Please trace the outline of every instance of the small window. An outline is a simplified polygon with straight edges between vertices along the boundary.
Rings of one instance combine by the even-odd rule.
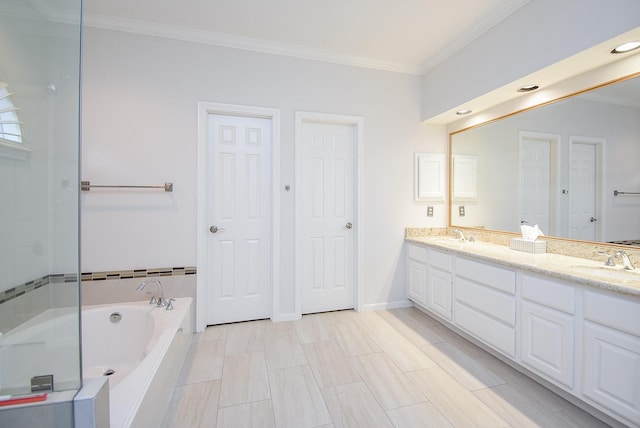
[[[4,82],[0,81],[0,139],[8,140],[12,142],[22,144],[22,134],[20,124],[17,113],[18,109],[15,107],[11,98],[12,93],[7,90],[8,85]]]

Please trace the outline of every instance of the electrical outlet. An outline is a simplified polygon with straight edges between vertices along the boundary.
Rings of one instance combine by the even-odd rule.
[[[463,206],[459,206],[459,215],[460,217],[464,217],[465,215],[465,207]]]
[[[433,206],[428,206],[427,209],[427,217],[433,217],[434,215]]]

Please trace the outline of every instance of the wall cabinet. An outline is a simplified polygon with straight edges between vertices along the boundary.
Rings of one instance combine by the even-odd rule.
[[[531,373],[540,376],[566,392],[580,399],[626,425],[640,427],[640,299],[564,281],[518,269],[513,269],[477,260],[472,257],[415,245],[407,244],[408,296],[420,307],[462,330],[494,350],[504,355]]]

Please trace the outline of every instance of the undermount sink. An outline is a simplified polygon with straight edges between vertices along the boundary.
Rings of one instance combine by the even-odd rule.
[[[582,265],[569,266],[570,271],[575,273],[593,277],[600,280],[632,281],[640,283],[640,273],[636,270],[626,270],[621,267],[595,266]]]

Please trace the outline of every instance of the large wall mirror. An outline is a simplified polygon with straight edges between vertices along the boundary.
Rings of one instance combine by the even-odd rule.
[[[452,189],[474,186],[475,192],[470,196],[450,194],[450,226],[479,228],[519,233],[521,224],[537,224],[547,236],[621,244],[640,245],[640,71],[613,82],[589,91],[478,126],[452,133],[450,139]],[[467,167],[461,174],[455,170],[457,159],[473,159],[475,164],[471,177]]]

